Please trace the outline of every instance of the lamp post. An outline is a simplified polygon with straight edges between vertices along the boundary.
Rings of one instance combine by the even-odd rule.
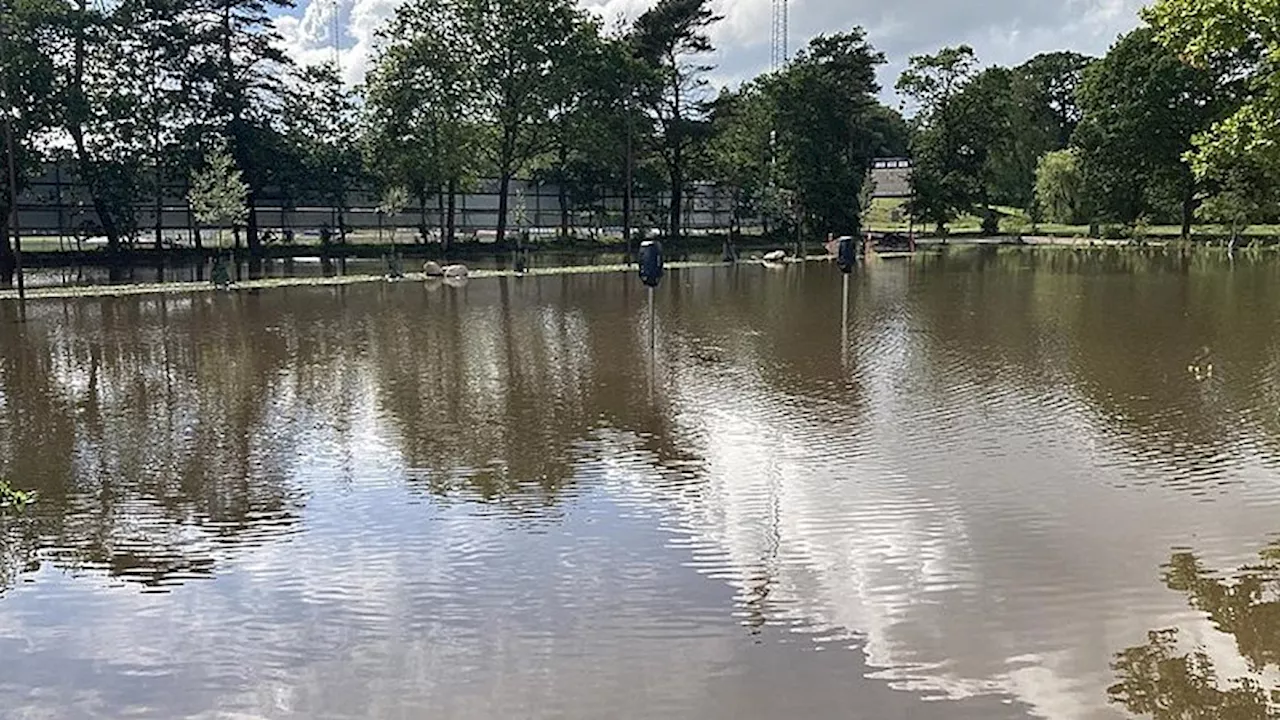
[[[656,330],[654,296],[654,290],[659,284],[664,273],[664,265],[661,242],[651,240],[646,240],[641,243],[639,251],[639,276],[643,283],[648,289],[648,296],[650,343],[651,356],[656,349]]]
[[[857,261],[857,253],[856,238],[849,236],[843,236],[837,240],[837,264],[843,276],[842,296],[841,333],[841,354],[842,360],[846,360],[848,351],[848,314],[850,275]]]

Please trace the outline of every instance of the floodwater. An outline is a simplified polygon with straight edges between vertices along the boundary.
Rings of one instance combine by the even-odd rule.
[[[412,283],[28,303],[25,325],[12,304],[0,304],[0,474],[41,495],[35,507],[0,519],[0,716],[6,718],[1113,718],[1159,710],[1159,717],[1267,717],[1280,666],[1280,264],[1153,251],[983,251],[879,262],[852,275],[843,333],[840,274],[825,263],[775,270],[757,266],[671,271],[657,292],[654,352],[650,353],[646,292],[633,277],[593,275],[490,279],[453,287]]]
[[[26,268],[24,279],[27,287],[62,287],[175,282],[208,282],[213,276],[213,261],[209,259],[197,261],[162,259],[158,262],[116,266],[86,265]],[[264,258],[256,261],[242,260],[228,268],[231,276],[238,280],[269,278],[306,278],[385,274],[389,267],[385,258],[300,257]],[[540,249],[527,254],[526,264],[529,268],[618,264],[626,260],[625,253],[576,252]],[[473,252],[460,260],[473,269],[503,270],[515,267],[515,255],[512,251],[477,254]],[[415,271],[421,268],[423,257],[405,257],[402,263],[402,270]],[[682,258],[709,261],[720,261],[720,253],[700,253]]]

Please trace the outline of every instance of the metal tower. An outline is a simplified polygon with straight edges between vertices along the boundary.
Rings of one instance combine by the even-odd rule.
[[[772,0],[772,32],[771,69],[775,70],[779,69],[789,61],[788,46],[788,0]]]
[[[337,73],[341,78],[341,66],[340,47],[341,43],[340,26],[340,22],[341,0],[332,0],[329,4],[332,12],[330,33],[331,55],[331,60]]]

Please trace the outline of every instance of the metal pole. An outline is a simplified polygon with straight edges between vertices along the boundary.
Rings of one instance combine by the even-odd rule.
[[[842,362],[847,363],[847,358],[849,346],[848,316],[849,304],[849,296],[850,274],[844,272],[843,277],[842,304],[841,329],[841,350]]]
[[[17,182],[15,150],[13,135],[11,107],[5,107],[5,136],[8,172],[8,181],[10,197],[10,223],[14,252],[19,296],[20,302],[25,300],[24,274],[22,260],[20,225],[17,202],[18,196],[16,182]],[[6,100],[11,100],[6,76]]]
[[[626,103],[627,136],[626,141],[625,188],[623,217],[623,232],[628,264],[634,258],[632,250],[631,232],[632,216],[634,209],[633,185],[634,161],[633,152],[631,95],[629,90]]]
[[[651,355],[651,360],[656,350],[656,326],[655,315],[654,292],[654,288],[648,287],[648,294],[649,324],[649,347]]]

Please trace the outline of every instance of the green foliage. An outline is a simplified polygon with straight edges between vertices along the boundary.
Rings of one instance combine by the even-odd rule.
[[[932,55],[916,55],[909,58],[907,68],[900,76],[895,87],[897,91],[916,103],[922,120],[927,124],[930,117],[944,108],[961,89],[976,73],[978,62],[973,48],[967,45],[944,48]]]
[[[639,101],[655,127],[654,148],[662,161],[668,181],[669,205],[667,223],[667,235],[674,239],[680,238],[684,194],[690,162],[710,137],[710,99],[707,95],[707,74],[714,68],[703,59],[714,50],[708,35],[708,29],[722,18],[711,10],[711,0],[660,0],[657,4],[639,16],[631,28],[630,43],[643,71],[637,86]]]
[[[732,218],[735,228],[740,226],[743,219],[757,216],[765,210],[765,193],[773,179],[773,147],[775,112],[773,95],[760,81],[744,84],[738,91],[725,91],[714,101],[711,120],[714,131],[708,144],[706,156],[706,171],[717,184],[732,191]]]
[[[12,508],[21,511],[36,501],[36,496],[34,493],[15,489],[4,479],[0,477],[0,510],[3,510]]]
[[[234,159],[230,153],[226,139],[219,136],[206,156],[206,165],[192,173],[189,198],[195,218],[202,224],[221,228],[226,226],[239,227],[245,222],[248,212],[246,204],[248,188]]]
[[[359,119],[358,100],[354,93],[344,86],[334,65],[328,64],[298,68],[291,76],[282,115],[283,139],[293,162],[287,184],[295,201],[313,201],[343,208],[349,190],[359,185],[363,175],[363,165],[358,141]]]
[[[875,68],[884,60],[866,41],[863,31],[857,27],[849,32],[817,37],[783,69],[719,96],[713,107],[708,169],[716,181],[735,190],[735,215],[758,212],[771,227],[793,234],[797,210],[802,212],[806,232],[816,236],[857,233],[870,206],[871,185],[866,182],[872,157],[901,154],[906,145],[906,126],[900,115],[876,102]]]
[[[1053,149],[1066,148],[1082,116],[1077,93],[1087,70],[1095,60],[1087,56],[1072,52],[1052,52],[1035,56],[1014,70],[1020,81],[1021,99],[1031,114],[1031,121]]]
[[[1178,57],[1156,42],[1153,31],[1143,27],[1123,37],[1103,59],[1090,68],[1079,91],[1084,115],[1074,140],[1081,149],[1090,210],[1103,220],[1131,223],[1145,213],[1164,220],[1178,218],[1189,225],[1194,204],[1195,183],[1189,166],[1181,161],[1198,129],[1205,126],[1217,113],[1223,94],[1211,74],[1184,65]]]
[[[1261,170],[1271,187],[1280,186],[1280,0],[1159,0],[1141,13],[1155,30],[1157,39],[1173,53],[1215,77],[1238,79],[1240,101],[1229,113],[1206,126],[1196,135],[1189,159],[1199,178],[1221,176],[1240,164],[1248,164]]]
[[[408,190],[400,185],[391,185],[384,192],[377,209],[380,214],[392,218],[393,222],[390,228],[391,240],[392,244],[396,244],[397,226],[393,219],[403,212],[407,206],[410,198]]]
[[[871,171],[867,170],[863,178],[861,186],[858,193],[858,202],[860,229],[866,227],[868,223],[874,207],[874,198],[877,187],[877,183]]]
[[[1013,215],[1000,218],[998,226],[998,230],[999,234],[1021,237],[1029,230],[1030,224],[1025,217],[1018,215]]]
[[[940,229],[950,220],[967,211],[986,198],[984,178],[996,114],[984,92],[962,93],[973,80],[977,61],[972,49],[967,46],[946,48],[934,55],[914,56],[896,86],[921,109],[915,120],[917,128],[912,145],[914,164],[912,175],[913,196],[910,209],[912,214],[933,223]]]
[[[475,42],[463,0],[413,0],[399,7],[394,18],[380,32],[381,45],[369,73],[365,92],[364,135],[365,161],[384,186],[401,185],[419,200],[420,211],[425,214],[425,195],[482,169],[478,161],[480,146],[489,140],[486,128],[478,122],[480,79],[470,48]]]
[[[1047,153],[1040,158],[1036,168],[1035,197],[1039,209],[1050,222],[1065,224],[1080,223],[1083,191],[1083,170],[1079,150],[1069,149]]]
[[[856,234],[860,228],[861,209],[857,201],[872,158],[883,151],[871,129],[884,117],[877,110],[875,68],[884,62],[883,56],[867,43],[861,27],[848,32],[816,37],[785,69],[767,81],[774,96],[778,182],[794,191],[810,234],[817,237],[833,234]]]

